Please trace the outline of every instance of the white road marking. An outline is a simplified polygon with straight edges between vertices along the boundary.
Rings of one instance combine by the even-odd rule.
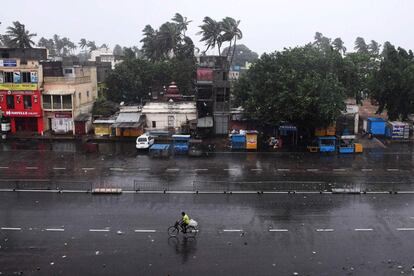
[[[155,230],[151,230],[147,229],[149,230],[141,229],[135,229],[134,232],[137,233],[154,233],[157,231]]]
[[[223,232],[241,232],[244,230],[240,229],[223,229]]]
[[[333,229],[316,229],[317,232],[332,232],[335,230]]]
[[[258,168],[255,168],[251,169],[251,171],[262,171],[263,169]]]
[[[89,229],[89,232],[108,232],[111,230],[107,229]]]
[[[225,171],[234,171],[238,169],[235,168],[230,168],[226,169],[222,169]]]
[[[354,229],[354,231],[373,231],[373,229],[371,228],[358,228]]]
[[[208,171],[208,169],[204,168],[202,169],[194,169],[194,171]]]
[[[147,171],[151,169],[149,168],[140,168],[137,170],[142,171]]]
[[[414,228],[397,228],[397,231],[414,231]]]
[[[277,169],[277,171],[290,171],[290,169],[286,169],[280,168],[282,169]]]
[[[0,167],[0,169],[9,169],[9,167],[7,166],[4,166]]]
[[[64,167],[55,167],[52,169],[57,170],[66,170],[66,168]]]
[[[365,172],[369,172],[374,170],[369,168],[368,168],[365,168],[361,169],[361,171]]]
[[[126,169],[122,168],[110,168],[111,171],[123,171]]]
[[[177,168],[176,168],[169,168],[165,171],[170,172],[176,172],[181,170]]]
[[[312,169],[306,169],[306,171],[312,172],[319,171],[319,169],[314,169],[310,168]]]
[[[336,168],[338,169],[333,169],[333,171],[342,172],[346,171],[346,169],[344,168]]]
[[[399,169],[393,168],[388,168],[387,171],[391,172],[395,172],[400,170]]]
[[[22,229],[19,227],[1,227],[1,230],[10,230],[19,231]]]
[[[95,168],[85,167],[86,168],[82,168],[82,170],[87,170],[85,171],[91,170],[95,170]]]
[[[288,229],[269,229],[269,232],[288,232]]]
[[[52,231],[61,232],[66,231],[64,229],[60,228],[48,228],[44,230],[48,231]]]
[[[36,170],[39,168],[37,167],[26,167],[27,170]]]

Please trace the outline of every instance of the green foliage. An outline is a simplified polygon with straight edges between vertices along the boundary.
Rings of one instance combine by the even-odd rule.
[[[235,51],[234,58],[232,65],[235,66],[245,67],[246,62],[251,63],[252,63],[258,59],[259,57],[257,53],[250,50],[248,47],[243,44],[240,44],[235,47]],[[232,55],[233,48],[227,47],[223,49],[222,55],[226,56],[231,55]]]
[[[274,124],[284,121],[292,122],[303,128],[310,129],[319,126],[325,126],[334,121],[345,107],[345,85],[340,80],[340,73],[343,67],[342,58],[338,52],[332,50],[324,51],[310,44],[303,47],[299,47],[269,54],[264,54],[235,85],[235,102],[241,104],[252,118],[259,120],[264,124]]]
[[[6,46],[12,48],[30,48],[35,44],[32,40],[33,37],[37,36],[37,34],[30,33],[27,29],[26,31],[25,25],[20,23],[19,21],[14,21],[13,26],[9,26],[7,29],[6,33],[7,34],[2,36],[2,43]]]
[[[108,117],[114,114],[118,109],[117,105],[113,102],[109,101],[103,97],[99,97],[95,102],[93,106],[92,113],[95,116],[99,116]]]
[[[407,119],[408,115],[413,113],[414,109],[414,56],[412,51],[407,51],[401,48],[396,49],[396,48],[388,42],[384,44],[384,49],[382,54],[383,58],[379,66],[379,70],[374,72],[371,84],[371,97],[378,102],[379,106],[378,113],[381,113],[387,109],[389,120],[403,120]]]
[[[65,57],[69,56],[73,54],[73,52],[77,47],[69,38],[65,37],[61,38],[59,35],[55,34],[52,39],[47,39],[43,37],[40,39],[37,45],[40,47],[43,47],[47,49],[49,53],[49,56],[56,57]]]

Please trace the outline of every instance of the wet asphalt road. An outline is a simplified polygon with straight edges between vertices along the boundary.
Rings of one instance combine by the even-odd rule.
[[[414,262],[414,197],[410,195],[318,195],[280,195],[157,194],[127,194],[119,196],[94,196],[89,194],[29,192],[2,192],[0,196],[0,272],[4,275],[14,275],[21,272],[25,275],[297,275],[358,275],[411,275]],[[195,239],[188,238],[168,239],[166,228],[178,218],[180,210],[185,210],[199,222],[201,230]]]
[[[230,190],[270,190],[295,186],[294,190],[317,190],[320,185],[329,185],[340,188],[359,188],[366,191],[414,191],[413,178],[414,162],[412,144],[398,144],[386,149],[374,149],[359,155],[327,155],[303,153],[217,153],[213,156],[201,158],[193,158],[179,155],[169,159],[153,159],[144,152],[137,153],[133,143],[99,144],[99,152],[86,154],[81,145],[71,142],[63,142],[40,144],[33,142],[12,142],[10,143],[0,143],[0,188],[9,188],[15,184],[10,179],[23,180],[22,188],[42,188],[42,180],[55,183],[63,189],[78,190],[85,190],[91,187],[118,187],[127,190],[162,190],[166,187],[171,190],[185,191],[202,190],[208,191],[219,190],[225,185],[231,185]],[[34,182],[28,180],[39,180]]]

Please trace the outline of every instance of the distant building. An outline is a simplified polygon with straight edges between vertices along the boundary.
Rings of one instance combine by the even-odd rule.
[[[144,127],[146,122],[145,115],[142,115],[140,106],[124,106],[120,108],[120,111],[114,123],[110,128],[115,129],[115,135],[119,137],[138,137],[144,133]]]
[[[108,48],[101,48],[91,51],[91,58],[88,60],[92,61],[103,62],[107,62],[111,63],[111,68],[114,69],[116,65],[122,62],[122,58],[123,57],[114,55],[112,50]]]
[[[34,48],[26,49],[0,48],[0,112],[10,123],[11,133],[22,132],[28,132],[42,134],[44,130],[43,119],[43,114],[41,97],[42,79],[42,67],[40,61],[47,59],[47,53],[46,49],[38,49]]]
[[[182,129],[182,127],[189,124],[191,120],[197,119],[197,113],[196,102],[192,101],[182,102],[175,102],[171,101],[165,102],[150,102],[145,104],[142,109],[142,114],[146,116],[146,120],[147,130],[169,130],[175,132],[180,132]]]
[[[96,66],[92,63],[83,65],[70,62],[54,61],[56,62],[43,62],[44,76],[43,106],[45,121],[45,129],[50,130],[55,133],[72,133],[76,135],[81,135],[89,132],[91,128],[91,113],[94,103],[97,98],[97,79]]]
[[[230,100],[229,64],[226,56],[200,56],[197,72],[197,94],[196,96],[197,100],[198,120],[197,127],[199,131],[210,132],[221,135],[229,133]]]

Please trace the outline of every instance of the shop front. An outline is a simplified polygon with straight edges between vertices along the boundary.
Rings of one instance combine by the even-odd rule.
[[[39,90],[31,91],[12,91],[0,91],[0,107],[4,117],[9,119],[10,123],[11,133],[26,132],[41,134],[42,135],[44,130],[43,127],[43,117],[40,96],[41,94]]]

